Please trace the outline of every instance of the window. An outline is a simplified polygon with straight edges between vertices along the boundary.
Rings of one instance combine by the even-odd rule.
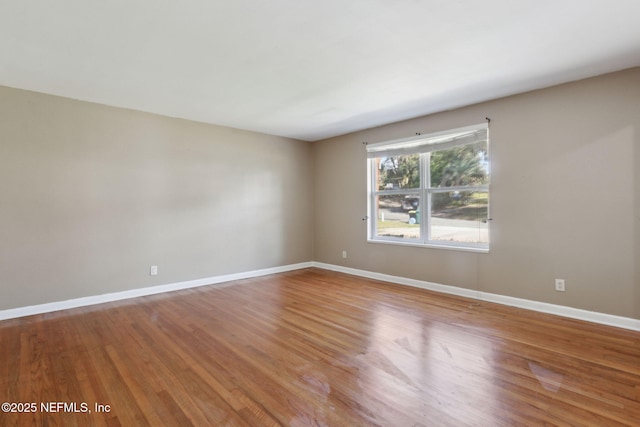
[[[398,243],[487,251],[489,247],[489,171],[488,126],[483,124],[399,140],[367,145],[369,180],[369,194],[368,241]]]

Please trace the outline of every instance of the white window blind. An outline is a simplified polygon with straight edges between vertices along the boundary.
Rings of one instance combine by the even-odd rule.
[[[367,144],[367,158],[385,157],[416,154],[446,149],[473,143],[487,141],[488,135],[488,124],[479,124],[441,132],[438,132],[402,139],[371,144]]]

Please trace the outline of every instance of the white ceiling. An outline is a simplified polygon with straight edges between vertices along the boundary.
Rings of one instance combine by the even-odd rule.
[[[225,0],[0,0],[0,84],[115,106],[306,140],[316,140],[495,98],[640,65],[640,0]]]

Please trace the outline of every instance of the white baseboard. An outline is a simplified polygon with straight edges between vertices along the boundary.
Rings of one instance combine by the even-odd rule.
[[[317,262],[312,262],[314,267],[373,279],[398,284],[410,286],[495,303],[576,319],[637,331],[640,331],[640,320],[563,306],[478,291],[401,277]]]
[[[4,320],[45,313],[128,299],[185,289],[234,281],[290,271],[312,267],[312,262],[306,262],[304,263],[294,264],[258,270],[199,279],[169,284],[140,288],[118,292],[78,298],[62,301],[4,310],[0,310],[0,320]]]
[[[511,306],[622,328],[636,331],[640,331],[640,320],[546,303],[511,297],[429,282],[317,262],[306,262],[295,264],[245,272],[162,285],[140,288],[124,291],[17,308],[4,310],[0,310],[0,320],[4,320],[99,304],[191,288],[222,283],[313,267],[409,286]]]

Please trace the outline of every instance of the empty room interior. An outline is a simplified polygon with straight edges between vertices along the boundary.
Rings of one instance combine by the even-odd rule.
[[[94,426],[538,426],[637,426],[640,419],[640,25],[640,3],[635,0],[485,1],[245,1],[26,2],[7,0],[0,7],[0,425]]]

